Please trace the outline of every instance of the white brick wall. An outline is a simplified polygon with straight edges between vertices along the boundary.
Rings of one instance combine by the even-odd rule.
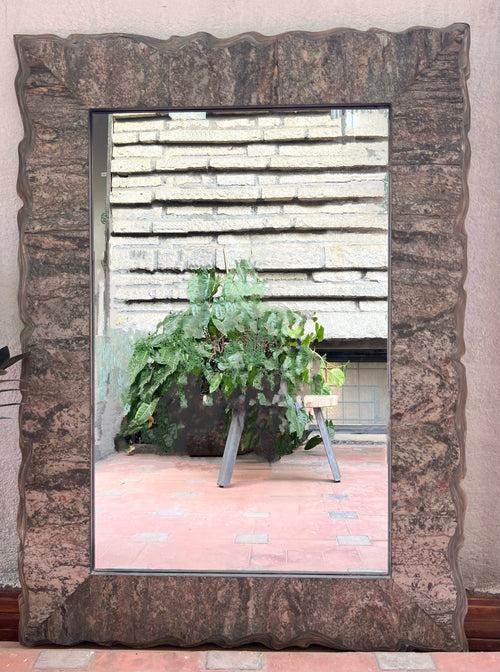
[[[204,265],[224,270],[243,257],[252,261],[266,280],[268,299],[317,316],[325,324],[327,336],[339,338],[387,337],[387,313],[388,215],[387,208],[388,116],[386,110],[346,110],[321,112],[239,115],[186,116],[181,113],[159,116],[115,115],[112,134],[111,235],[109,242],[109,278],[110,326],[143,330],[153,328],[167,311],[185,308],[187,283],[193,270]]]
[[[365,167],[380,166],[387,163],[387,141],[376,141],[367,146],[362,143],[353,143],[343,144],[326,142],[303,144],[249,144],[245,151],[243,146],[228,147],[223,145],[193,145],[165,146],[141,144],[118,146],[114,148],[111,166],[114,174],[126,174],[161,171],[172,172],[186,170],[228,169],[237,170],[257,170],[270,169],[274,170],[343,168],[353,166]]]
[[[385,301],[387,294],[387,282],[371,282],[362,277],[355,280],[349,277],[349,272],[345,272],[347,278],[342,278],[343,272],[338,272],[336,280],[319,282],[311,282],[305,273],[302,278],[297,279],[297,274],[290,274],[292,278],[281,276],[275,273],[268,273],[266,280],[267,288],[266,297],[270,299],[280,298],[293,300],[298,298],[312,300],[317,300],[317,309],[325,310],[323,303],[329,299],[355,299],[359,297],[368,297],[374,301],[367,301],[373,310],[377,310],[375,304],[385,307]],[[187,300],[187,284],[190,273],[168,273],[150,277],[139,273],[121,274],[116,277],[115,294],[116,301],[134,300],[142,302],[153,299],[157,301],[162,300]],[[122,307],[120,311],[129,310],[128,306]]]

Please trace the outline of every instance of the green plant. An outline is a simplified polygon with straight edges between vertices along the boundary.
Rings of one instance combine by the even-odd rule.
[[[306,429],[302,437],[298,437],[296,433],[291,433],[285,415],[284,409],[279,407],[253,406],[246,415],[244,429],[241,440],[241,447],[246,452],[255,452],[266,458],[271,462],[293,452],[300,444],[304,442],[304,449],[308,451],[323,441],[312,428]],[[333,426],[330,420],[326,422],[331,434],[333,431]]]
[[[21,382],[17,379],[11,379],[3,378],[3,376],[7,375],[7,369],[9,368],[19,361],[28,356],[27,353],[22,353],[11,357],[8,346],[4,346],[0,348],[0,383],[4,383]],[[10,393],[19,391],[18,388],[0,388],[0,393]],[[18,406],[20,402],[0,403],[0,408]],[[0,416],[0,419],[9,419],[4,416]]]
[[[209,406],[218,390],[228,402],[241,393],[247,395],[249,405],[269,406],[278,405],[283,408],[289,432],[298,441],[302,440],[309,417],[307,411],[296,403],[296,396],[305,384],[312,394],[330,393],[324,376],[325,361],[312,347],[324,338],[324,328],[313,317],[313,330],[306,331],[306,317],[298,312],[270,305],[263,301],[265,286],[249,263],[242,261],[226,274],[219,274],[213,270],[201,269],[194,274],[188,286],[189,307],[184,311],[171,313],[159,323],[155,331],[136,342],[129,364],[129,386],[124,398],[128,410],[123,435],[131,435],[151,424],[160,400],[173,389],[182,408],[187,406],[185,389],[189,377],[195,376],[200,382],[200,394],[204,394],[204,403]],[[341,385],[343,372],[337,374],[337,383]]]
[[[171,420],[166,412],[158,413],[154,421],[149,421],[140,431],[140,435],[141,443],[149,443],[158,446],[164,453],[170,453],[173,451],[178,434],[179,428],[177,424]]]

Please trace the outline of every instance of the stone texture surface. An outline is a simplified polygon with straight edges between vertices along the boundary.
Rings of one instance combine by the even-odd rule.
[[[264,661],[262,653],[256,652],[234,651],[211,651],[207,653],[206,665],[206,669],[215,670],[262,670]]]
[[[78,649],[67,649],[65,650],[47,650],[40,652],[34,666],[34,670],[57,670],[86,669],[96,653],[90,650]]]
[[[348,649],[458,649],[465,646],[462,624],[466,598],[456,560],[462,537],[463,499],[459,485],[463,467],[465,383],[462,369],[465,250],[463,223],[467,202],[465,178],[468,163],[467,26],[457,25],[442,30],[420,28],[394,34],[378,30],[363,32],[343,30],[314,34],[288,33],[271,38],[251,34],[220,41],[206,34],[163,41],[129,36],[17,37],[19,60],[18,95],[27,133],[21,147],[19,190],[25,204],[20,214],[21,235],[23,348],[31,351],[21,415],[21,516],[22,641],[29,643],[121,642],[136,645],[222,643],[227,646],[257,641],[276,648],[315,642]],[[394,110],[392,265],[392,486],[393,502],[391,579],[310,579],[286,576],[265,580],[258,577],[121,575],[90,574],[90,331],[88,195],[88,108],[127,108],[318,104],[333,100],[338,104],[391,104]],[[424,295],[430,285],[440,295],[444,309],[438,314]]]
[[[377,653],[376,657],[380,670],[395,670],[401,672],[404,670],[436,670],[434,662],[430,654],[424,653],[399,653],[390,652],[386,653]]]

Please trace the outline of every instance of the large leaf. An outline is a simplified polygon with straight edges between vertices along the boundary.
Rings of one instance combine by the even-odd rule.
[[[188,287],[188,297],[190,301],[195,304],[201,304],[213,297],[218,288],[220,280],[216,275],[214,270],[203,269],[197,272],[190,281]]]
[[[139,428],[146,424],[148,420],[154,413],[158,404],[159,400],[158,398],[148,402],[141,402],[138,407],[137,410],[132,419],[131,426]]]
[[[129,374],[130,382],[133,383],[137,376],[144,368],[147,364],[150,353],[150,345],[148,340],[142,339],[136,343],[133,353],[129,362]]]
[[[171,344],[167,342],[162,344],[158,349],[153,351],[152,356],[154,361],[165,366],[171,374],[177,367],[180,357],[180,353],[175,344]]]
[[[222,295],[225,300],[232,302],[241,302],[245,301],[253,302],[261,298],[265,290],[264,284],[258,276],[254,268],[245,260],[241,260],[230,273],[228,273],[224,281],[222,289]]]
[[[6,374],[6,369],[10,367],[14,364],[28,356],[27,353],[22,353],[17,355],[16,355],[3,360],[0,365],[0,374]],[[8,347],[7,350],[8,353]]]
[[[209,322],[210,316],[210,312],[207,303],[203,303],[192,307],[191,314],[184,320],[184,334],[193,338],[204,338],[205,330]]]
[[[315,435],[308,439],[304,446],[304,450],[310,450],[312,449],[321,443],[322,443],[322,439],[320,435]]]
[[[9,346],[4,346],[0,348],[0,367],[2,367],[5,361],[6,363],[10,358],[10,351],[8,347]]]
[[[343,368],[337,367],[328,370],[327,378],[329,384],[337,387],[341,387],[345,381],[345,373]]]
[[[321,325],[316,322],[315,323],[315,334],[316,340],[320,342],[324,339],[325,330],[323,325]]]
[[[137,377],[138,388],[138,392],[141,398],[148,401],[151,397],[150,388],[151,390],[151,383],[154,373],[156,372],[154,368],[147,366],[141,370]]]
[[[210,384],[209,389],[209,393],[211,394],[217,390],[222,380],[222,373],[214,373],[209,382]]]
[[[294,399],[290,395],[286,395],[285,399],[287,404],[286,411],[286,417],[289,424],[290,432],[296,435],[299,439],[304,435],[306,425],[309,419],[307,412],[302,408],[297,406]]]
[[[162,367],[162,368],[154,370],[150,383],[148,390],[149,395],[153,395],[172,374],[172,370],[167,366]]]
[[[160,332],[152,342],[152,345],[155,346],[159,343],[165,340],[165,338],[172,336],[175,332],[181,325],[183,318],[184,317],[182,313],[172,313],[165,318],[159,323],[158,328]]]

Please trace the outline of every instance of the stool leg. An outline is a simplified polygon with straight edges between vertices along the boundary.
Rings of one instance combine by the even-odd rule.
[[[228,434],[226,441],[222,462],[217,483],[219,487],[226,487],[230,484],[243,429],[244,428],[245,410],[244,397],[242,402],[240,398],[239,402],[233,410],[232,417]]]
[[[340,482],[341,478],[339,468],[333,450],[330,438],[321,408],[314,408],[314,412],[321,436],[332,473],[334,482]]]

